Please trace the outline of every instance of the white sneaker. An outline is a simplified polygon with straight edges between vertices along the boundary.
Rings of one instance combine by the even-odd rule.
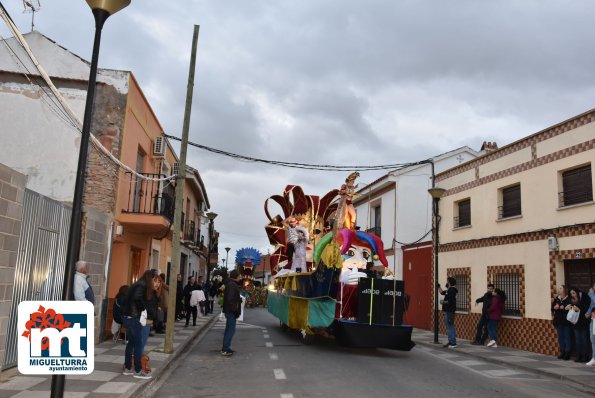
[[[591,359],[590,361],[586,363],[586,366],[595,366],[595,359]]]
[[[123,375],[134,375],[135,373],[136,372],[132,369],[128,369],[124,368]]]
[[[490,340],[487,345],[489,347],[497,347],[496,342],[495,340]]]

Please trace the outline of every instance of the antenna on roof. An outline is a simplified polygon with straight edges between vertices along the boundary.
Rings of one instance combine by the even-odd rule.
[[[31,25],[31,31],[35,30],[34,29],[34,21],[35,13],[38,12],[41,6],[39,0],[23,0],[24,12],[31,12],[32,16]]]

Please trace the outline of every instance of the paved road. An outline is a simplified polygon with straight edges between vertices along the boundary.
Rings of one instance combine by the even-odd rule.
[[[273,397],[277,398],[328,397],[434,397],[447,395],[461,397],[567,397],[578,398],[591,396],[575,390],[564,382],[457,355],[456,350],[416,347],[410,353],[379,349],[353,349],[337,346],[332,340],[321,339],[308,346],[301,343],[298,333],[282,332],[277,320],[262,308],[246,310],[245,323],[239,323],[232,347],[237,351],[233,357],[222,357],[220,353],[224,323],[219,321],[184,357],[180,358],[178,364],[157,388],[154,397]]]

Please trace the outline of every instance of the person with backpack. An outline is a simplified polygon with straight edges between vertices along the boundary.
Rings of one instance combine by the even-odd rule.
[[[111,331],[115,339],[119,338],[119,335],[115,335],[120,333],[120,326],[123,325],[122,311],[124,306],[127,293],[128,293],[129,287],[128,285],[124,285],[120,287],[117,295],[116,295],[112,309],[113,322],[112,323]]]

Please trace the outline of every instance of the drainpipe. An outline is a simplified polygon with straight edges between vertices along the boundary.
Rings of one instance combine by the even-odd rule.
[[[108,294],[109,283],[109,279],[112,260],[111,256],[112,256],[113,237],[115,224],[112,220],[108,233],[108,250],[106,258],[105,271],[105,285],[103,293],[103,299],[101,305],[101,314],[99,336],[99,341],[101,342],[105,340],[105,333],[107,318]]]

